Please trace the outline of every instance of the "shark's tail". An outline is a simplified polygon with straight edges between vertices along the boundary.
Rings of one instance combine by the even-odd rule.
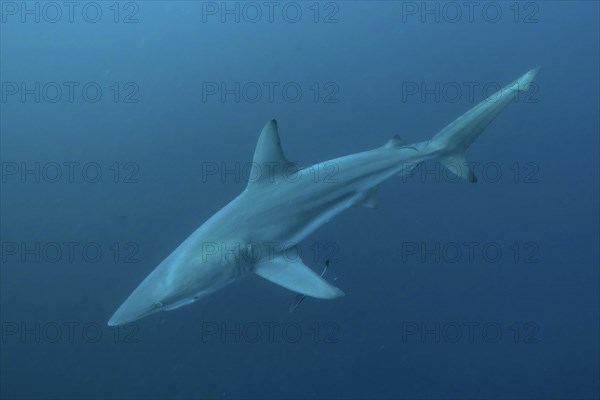
[[[541,67],[537,67],[529,71],[518,79],[486,99],[451,123],[434,136],[427,145],[428,149],[436,154],[439,161],[453,173],[472,182],[478,181],[472,167],[467,163],[464,153],[483,131],[508,104],[515,100],[515,96],[522,91],[528,91]]]

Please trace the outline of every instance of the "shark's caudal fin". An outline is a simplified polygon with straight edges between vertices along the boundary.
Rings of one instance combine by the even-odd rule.
[[[254,270],[256,274],[274,283],[298,293],[312,297],[324,299],[332,299],[344,296],[344,293],[339,289],[331,285],[325,280],[311,269],[302,263],[299,259],[293,260],[287,260],[284,256],[279,256],[263,260],[257,263]]]
[[[469,166],[464,155],[465,150],[472,144],[483,131],[508,104],[514,101],[518,92],[527,91],[535,78],[541,67],[537,67],[529,71],[518,79],[483,101],[447,126],[434,136],[427,147],[438,152],[438,160],[453,173],[471,182],[477,182],[472,166]]]

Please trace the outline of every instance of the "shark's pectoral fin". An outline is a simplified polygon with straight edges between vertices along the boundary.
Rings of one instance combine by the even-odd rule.
[[[295,260],[288,260],[281,256],[261,260],[255,267],[254,272],[261,277],[290,290],[312,297],[324,299],[332,299],[344,296],[344,293],[339,289],[331,285],[311,269],[302,263],[299,259]]]
[[[459,154],[455,154],[447,155],[443,157],[439,158],[440,163],[450,171],[454,174],[461,178],[465,179],[472,183],[477,182],[477,178],[473,170],[473,167],[467,161],[463,153]]]

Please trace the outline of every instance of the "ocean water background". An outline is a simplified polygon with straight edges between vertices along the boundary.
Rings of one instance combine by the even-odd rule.
[[[524,398],[597,398],[599,394],[599,78],[599,7],[597,2],[478,2],[471,11],[463,3],[409,2],[274,2],[272,15],[266,3],[176,2],[76,2],[72,17],[62,3],[2,2],[1,6],[1,231],[2,235],[0,393],[1,398]],[[480,163],[478,184],[457,182],[431,161],[409,179],[392,179],[381,186],[379,209],[352,208],[310,236],[301,246],[304,262],[320,271],[326,259],[333,260],[326,277],[348,294],[335,302],[308,299],[291,315],[287,311],[294,294],[253,276],[188,307],[151,316],[119,330],[106,326],[107,320],[138,283],[196,228],[246,187],[242,173],[220,173],[250,163],[259,132],[268,119],[276,117],[287,157],[304,165],[380,146],[396,133],[411,143],[427,139],[488,95],[539,64],[543,67],[532,90],[509,106],[467,152],[469,160]]]

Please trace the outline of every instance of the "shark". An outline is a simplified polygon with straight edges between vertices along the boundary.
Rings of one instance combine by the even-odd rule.
[[[321,299],[335,299],[344,296],[344,292],[331,284],[302,261],[301,257],[289,256],[290,249],[335,216],[352,207],[359,206],[376,208],[378,185],[390,178],[411,173],[419,164],[431,159],[437,160],[454,174],[470,182],[478,181],[471,165],[465,158],[465,152],[495,118],[514,100],[517,93],[528,91],[540,69],[536,67],[478,104],[434,135],[430,140],[409,144],[396,135],[381,147],[341,157],[304,167],[287,159],[282,149],[277,122],[273,120],[268,121],[261,132],[255,149],[250,176],[245,190],[193,232],[144,279],[117,309],[107,323],[111,326],[124,325],[158,312],[173,310],[191,304],[239,279],[254,274],[303,296]]]

